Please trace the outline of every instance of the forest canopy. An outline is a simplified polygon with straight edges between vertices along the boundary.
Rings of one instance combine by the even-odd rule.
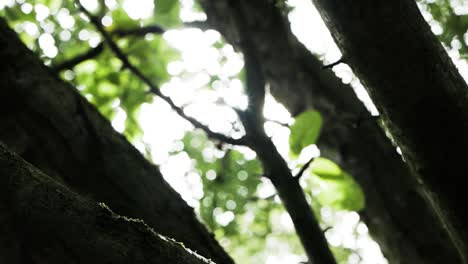
[[[422,242],[426,225],[431,226],[433,213],[426,211],[432,207],[418,198],[403,205],[389,197],[411,197],[419,195],[419,191],[412,192],[413,184],[399,148],[385,124],[362,83],[347,64],[311,0],[262,1],[255,5],[247,1],[139,0],[0,0],[0,14],[28,48],[48,67],[50,73],[75,87],[147,160],[156,165],[165,180],[195,212],[197,217],[236,263],[298,263],[313,259],[335,259],[337,263],[405,263],[410,257],[425,263],[421,250],[434,244]],[[419,0],[417,4],[423,16],[464,79],[468,81],[468,2],[461,0]],[[80,191],[88,187],[70,185],[71,189]],[[415,214],[408,213],[408,220],[400,218],[413,209]],[[452,236],[441,235],[440,243]],[[146,195],[159,195],[150,191]]]

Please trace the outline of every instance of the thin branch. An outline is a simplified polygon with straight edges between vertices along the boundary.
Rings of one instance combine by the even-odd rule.
[[[111,34],[119,37],[130,36],[134,36],[141,37],[146,35],[147,34],[162,34],[166,31],[165,30],[164,28],[158,25],[148,25],[150,26],[139,27],[128,29],[118,29],[114,30]]]
[[[275,123],[284,127],[289,128],[289,124],[285,123],[275,120],[270,119],[266,119],[266,121]]]
[[[85,52],[77,55],[76,57],[66,60],[51,67],[53,71],[58,72],[68,69],[71,69],[82,62],[96,57],[102,53],[104,49],[104,42],[100,42],[97,47],[91,48]],[[130,29],[116,29],[108,34],[113,35],[120,37],[134,36],[135,37],[142,37],[148,34],[163,34],[165,31],[161,26],[157,25],[151,25],[149,26],[132,28]]]
[[[322,69],[328,69],[332,68],[337,65],[343,63],[345,63],[345,59],[343,57],[341,58],[337,61],[333,63],[326,65],[323,66]]]
[[[314,160],[316,158],[314,157],[312,158],[304,164],[302,168],[300,170],[294,177],[295,179],[300,180],[300,179],[304,174],[304,173],[309,167]]]
[[[189,28],[197,28],[201,30],[208,30],[213,28],[207,23],[207,21],[200,20],[196,20],[194,21],[188,22],[184,22],[184,27]]]
[[[326,226],[328,227],[324,228],[322,232],[325,233],[330,230],[333,229],[333,226]]]
[[[239,139],[235,139],[220,133],[214,132],[207,126],[203,124],[196,119],[185,114],[184,109],[179,107],[173,102],[171,98],[162,94],[157,85],[155,84],[136,67],[130,62],[128,58],[112,39],[111,35],[104,28],[99,19],[90,13],[87,9],[83,7],[79,1],[76,2],[81,11],[89,18],[91,22],[102,35],[106,43],[114,54],[122,63],[124,68],[129,70],[144,83],[149,87],[149,91],[153,94],[156,95],[162,99],[180,116],[192,124],[193,126],[202,130],[206,133],[208,137],[233,145],[240,145],[247,146],[249,140],[245,136]]]
[[[275,193],[273,194],[263,198],[257,197],[259,196],[254,196],[249,198],[248,201],[253,202],[255,202],[261,200],[272,200],[276,197],[274,196],[277,196],[277,193]]]
[[[104,46],[104,42],[100,42],[96,47],[92,48],[87,51],[83,53],[79,54],[73,58],[70,59],[62,62],[52,66],[51,65],[51,69],[55,72],[59,72],[64,70],[71,69],[82,62],[87,60],[93,58],[97,57],[100,53],[102,53]]]
[[[72,58],[63,62],[61,62],[51,67],[53,71],[58,72],[65,70],[74,68],[77,65],[89,59],[95,58],[102,53],[103,49],[103,42],[101,42],[95,48],[91,48],[87,51]],[[155,34],[159,35],[165,33],[166,29],[159,25],[147,25],[149,26],[131,28],[129,29],[116,29],[108,33],[112,36],[123,37],[143,37],[149,34]],[[211,28],[206,21],[193,21],[191,22],[185,22],[184,26],[188,28],[198,28],[202,30],[207,30]]]
[[[107,9],[107,5],[105,4],[105,0],[98,0],[99,6],[97,13],[100,17],[102,17],[107,13],[105,12],[109,9]]]

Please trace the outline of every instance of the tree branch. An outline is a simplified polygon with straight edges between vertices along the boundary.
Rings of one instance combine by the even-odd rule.
[[[217,5],[209,1],[200,1],[208,15],[221,16],[228,19],[234,27],[233,32],[236,36],[232,41],[238,41],[240,48],[244,54],[249,105],[245,112],[238,111],[239,116],[244,125],[247,134],[256,140],[251,141],[249,147],[255,151],[262,164],[264,171],[276,189],[277,193],[290,216],[310,262],[326,264],[336,264],[333,254],[328,246],[327,241],[307,201],[299,182],[294,178],[288,165],[271,140],[265,133],[263,126],[264,122],[263,111],[266,81],[262,64],[259,57],[263,51],[252,39],[259,32],[250,32],[252,26],[246,21],[249,16],[245,11],[244,5],[250,1],[226,1],[222,4]],[[218,7],[223,7],[226,13],[219,12]]]
[[[252,122],[254,122],[253,126],[257,129],[263,130],[263,125],[264,121],[263,111],[265,100],[265,89],[266,81],[264,75],[262,71],[262,67],[257,57],[258,51],[247,34],[243,34],[245,35],[241,38],[241,42],[240,44],[242,47],[245,63],[246,79],[247,89],[248,103],[248,107],[246,111],[252,113]]]
[[[165,29],[162,27],[158,25],[148,25],[150,26],[139,27],[128,29],[118,29],[114,30],[111,34],[119,37],[130,36],[143,37],[147,34],[161,34],[165,33]]]
[[[55,72],[59,72],[64,70],[71,69],[82,62],[96,57],[102,53],[103,49],[103,42],[100,42],[97,47],[91,48],[87,51],[83,53],[79,54],[75,57],[56,64],[50,67]],[[143,37],[149,34],[156,34],[160,35],[166,32],[166,29],[159,25],[147,25],[149,26],[138,27],[127,29],[116,29],[108,33],[112,36],[123,37]],[[193,21],[191,22],[185,22],[184,26],[188,28],[198,28],[202,30],[212,29],[206,21]]]
[[[104,42],[100,42],[97,47],[91,48],[85,52],[77,55],[76,57],[70,59],[52,66],[51,69],[55,72],[59,72],[67,69],[71,69],[82,62],[96,57],[102,53],[104,49]],[[108,34],[113,35],[120,37],[134,36],[135,37],[142,37],[148,34],[163,34],[165,31],[161,26],[157,25],[149,25],[149,26],[130,28],[132,29],[116,29]]]
[[[345,62],[345,59],[344,58],[340,58],[339,60],[333,63],[326,65],[323,66],[322,69],[330,69],[337,65]]]
[[[200,20],[196,20],[194,21],[188,22],[184,22],[184,27],[189,28],[197,28],[201,30],[206,30],[213,29],[206,21]]]
[[[300,179],[303,175],[306,170],[308,169],[311,164],[315,159],[315,157],[312,158],[305,163],[298,173],[294,176],[296,178],[294,179],[300,180]]]
[[[79,54],[75,57],[60,63],[51,66],[51,69],[55,72],[59,72],[64,70],[71,69],[82,62],[96,57],[100,54],[101,54],[104,49],[104,43],[102,42],[95,46],[97,47],[91,48],[87,51],[83,53]]]
[[[461,227],[468,222],[468,212],[465,208],[466,202],[459,198],[466,194],[464,178],[458,176],[459,171],[465,171],[468,158],[468,111],[468,86],[446,51],[423,17],[415,1],[383,1],[377,5],[368,5],[373,1],[341,1],[338,6],[336,1],[320,0],[313,1],[341,52],[346,56],[350,65],[369,93],[374,103],[382,114],[382,119],[395,142],[402,150],[407,166],[411,169],[414,179],[422,183],[418,188],[420,193],[426,192],[425,200],[429,202],[451,240],[450,247],[457,249],[459,256],[458,262],[468,262],[468,231]],[[393,32],[382,37],[381,32]],[[388,12],[388,10],[398,10],[398,12]],[[450,161],[450,167],[444,161]]]
[[[7,149],[6,145],[0,144],[0,206],[8,209],[0,211],[0,215],[14,221],[14,225],[9,226],[22,236],[14,236],[22,246],[18,250],[18,254],[22,256],[32,255],[47,252],[61,252],[56,255],[52,254],[44,254],[42,261],[56,263],[52,260],[61,260],[66,263],[141,263],[197,263],[201,264],[214,263],[206,259],[186,248],[180,243],[157,233],[141,220],[129,218],[115,214],[103,203],[97,203],[81,196],[51,178]],[[48,244],[43,241],[41,237],[47,237]],[[79,255],[79,261],[71,261],[76,259]]]
[[[324,126],[318,144],[324,156],[336,162],[356,179],[366,193],[366,209],[359,214],[366,223],[372,236],[379,244],[384,254],[391,264],[400,262],[436,264],[440,259],[448,263],[456,263],[460,261],[452,254],[455,250],[442,224],[436,219],[429,205],[421,196],[418,183],[413,179],[406,164],[396,152],[395,148],[375,122],[367,122],[355,129],[348,119],[344,125],[339,117],[346,113],[353,115],[366,109],[349,84],[345,84],[331,71],[322,69],[323,63],[306,48],[293,34],[287,17],[278,10],[273,8],[270,0],[259,0],[255,1],[239,1],[244,3],[245,19],[249,25],[249,30],[254,41],[262,50],[260,58],[266,78],[269,83],[272,96],[286,107],[293,116],[312,108],[323,114]],[[238,34],[232,19],[233,13],[227,7],[226,0],[208,1],[201,1],[208,17],[208,21],[213,28],[219,31],[230,44],[238,48]],[[415,222],[403,221],[409,210],[416,217]],[[426,230],[433,230],[441,236],[436,238],[425,237]],[[434,252],[423,257],[417,252]],[[435,253],[430,247],[438,249]],[[401,205],[400,200],[406,202]],[[369,43],[375,43],[375,39]]]
[[[75,57],[60,63],[51,67],[53,71],[58,72],[69,69],[71,69],[82,62],[96,57],[104,51],[104,43],[102,42],[95,47],[91,48],[87,51],[83,53],[79,54]],[[132,28],[130,29],[116,29],[108,34],[113,35],[120,37],[125,37],[129,36],[142,37],[148,34],[163,34],[165,31],[161,26],[157,25],[151,25],[149,26]]]
[[[277,120],[267,119],[264,121],[272,122],[284,127],[288,128],[291,126],[287,123],[284,123]]]
[[[258,196],[251,197],[247,200],[250,202],[256,202],[260,200],[274,200],[274,199],[277,194],[278,193],[275,193],[273,194],[263,198],[258,197]]]
[[[157,85],[155,84],[134,65],[130,62],[128,58],[112,39],[111,35],[106,31],[98,18],[91,14],[88,10],[83,7],[79,1],[76,1],[81,11],[89,18],[91,22],[102,35],[106,43],[114,54],[122,63],[124,68],[128,69],[138,78],[149,87],[149,91],[153,94],[156,95],[162,99],[180,116],[193,125],[193,126],[202,130],[206,133],[208,137],[233,145],[240,145],[244,146],[248,145],[248,140],[246,136],[239,139],[235,139],[226,135],[212,131],[208,126],[203,124],[196,119],[185,114],[184,109],[179,107],[173,102],[171,98],[162,94]]]

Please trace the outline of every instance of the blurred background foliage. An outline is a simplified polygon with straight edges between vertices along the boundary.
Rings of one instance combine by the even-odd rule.
[[[440,40],[448,47],[458,50],[462,59],[467,60],[468,58],[468,36],[467,32],[468,28],[468,17],[465,0],[422,0],[420,4],[432,14],[432,27],[434,32],[438,35]]]
[[[241,147],[234,147],[210,141],[201,131],[195,130],[175,115],[170,115],[156,107],[148,107],[145,119],[141,117],[145,105],[165,104],[151,96],[140,80],[124,69],[119,61],[109,49],[102,45],[102,37],[70,0],[0,0],[0,12],[32,51],[39,55],[51,69],[92,49],[98,50],[96,55],[73,67],[57,72],[61,77],[70,82],[113,123],[114,127],[121,132],[150,159],[160,166],[165,177],[197,211],[201,219],[214,233],[216,237],[238,263],[297,263],[305,258],[291,222],[269,181],[264,178],[261,166],[252,151]],[[181,105],[187,106],[199,102],[206,107],[206,111],[194,111],[194,116],[211,125],[211,119],[228,125],[228,130],[214,126],[216,130],[235,136],[242,132],[239,122],[225,106],[244,107],[244,77],[242,55],[238,54],[212,30],[202,33],[193,29],[194,21],[199,22],[206,18],[198,4],[192,1],[160,0],[149,1],[87,0],[81,2],[100,17],[103,24],[132,62],[167,94],[176,93],[170,89],[181,89],[174,100]],[[368,235],[366,226],[359,220],[358,212],[365,207],[365,196],[351,176],[332,161],[317,157],[300,180],[314,212],[320,221],[339,263],[385,263],[366,259],[366,251],[383,258],[378,248]],[[295,122],[285,109],[273,113],[273,118],[283,116],[265,124],[265,128],[278,146],[293,171],[297,172],[308,161],[319,154],[314,144],[320,134],[321,120],[320,113],[312,111],[297,116]],[[459,0],[420,0],[420,4],[428,21],[447,49],[456,50],[462,60],[468,60],[468,7]],[[183,42],[194,43],[205,37],[208,45],[198,59],[200,64],[214,56],[215,65],[196,70],[184,64],[187,60],[182,49],[168,41],[177,34],[169,32],[180,32]],[[166,133],[175,134],[168,146],[148,143],[147,137],[166,139],[159,134],[172,123],[180,124]],[[165,31],[138,35],[118,35],[117,31],[130,30],[147,26],[157,26]],[[195,88],[191,91],[173,87],[190,81]],[[165,152],[164,158],[156,158],[155,149]],[[235,94],[236,102],[229,102],[233,89]],[[222,110],[220,119],[210,115]],[[278,106],[266,104],[266,112]],[[148,123],[156,128],[150,130],[143,129]],[[289,11],[292,7],[285,2],[281,5]],[[144,2],[147,8],[136,8]],[[172,157],[176,165],[169,166]],[[182,95],[185,100],[176,100]],[[201,78],[201,84],[195,84]]]

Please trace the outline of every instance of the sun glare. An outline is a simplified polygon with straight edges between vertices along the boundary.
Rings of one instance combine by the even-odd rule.
[[[126,11],[130,18],[135,19],[142,19],[149,18],[153,13],[154,7],[155,9],[154,2],[155,1],[149,0],[124,0],[123,5],[124,10]]]

